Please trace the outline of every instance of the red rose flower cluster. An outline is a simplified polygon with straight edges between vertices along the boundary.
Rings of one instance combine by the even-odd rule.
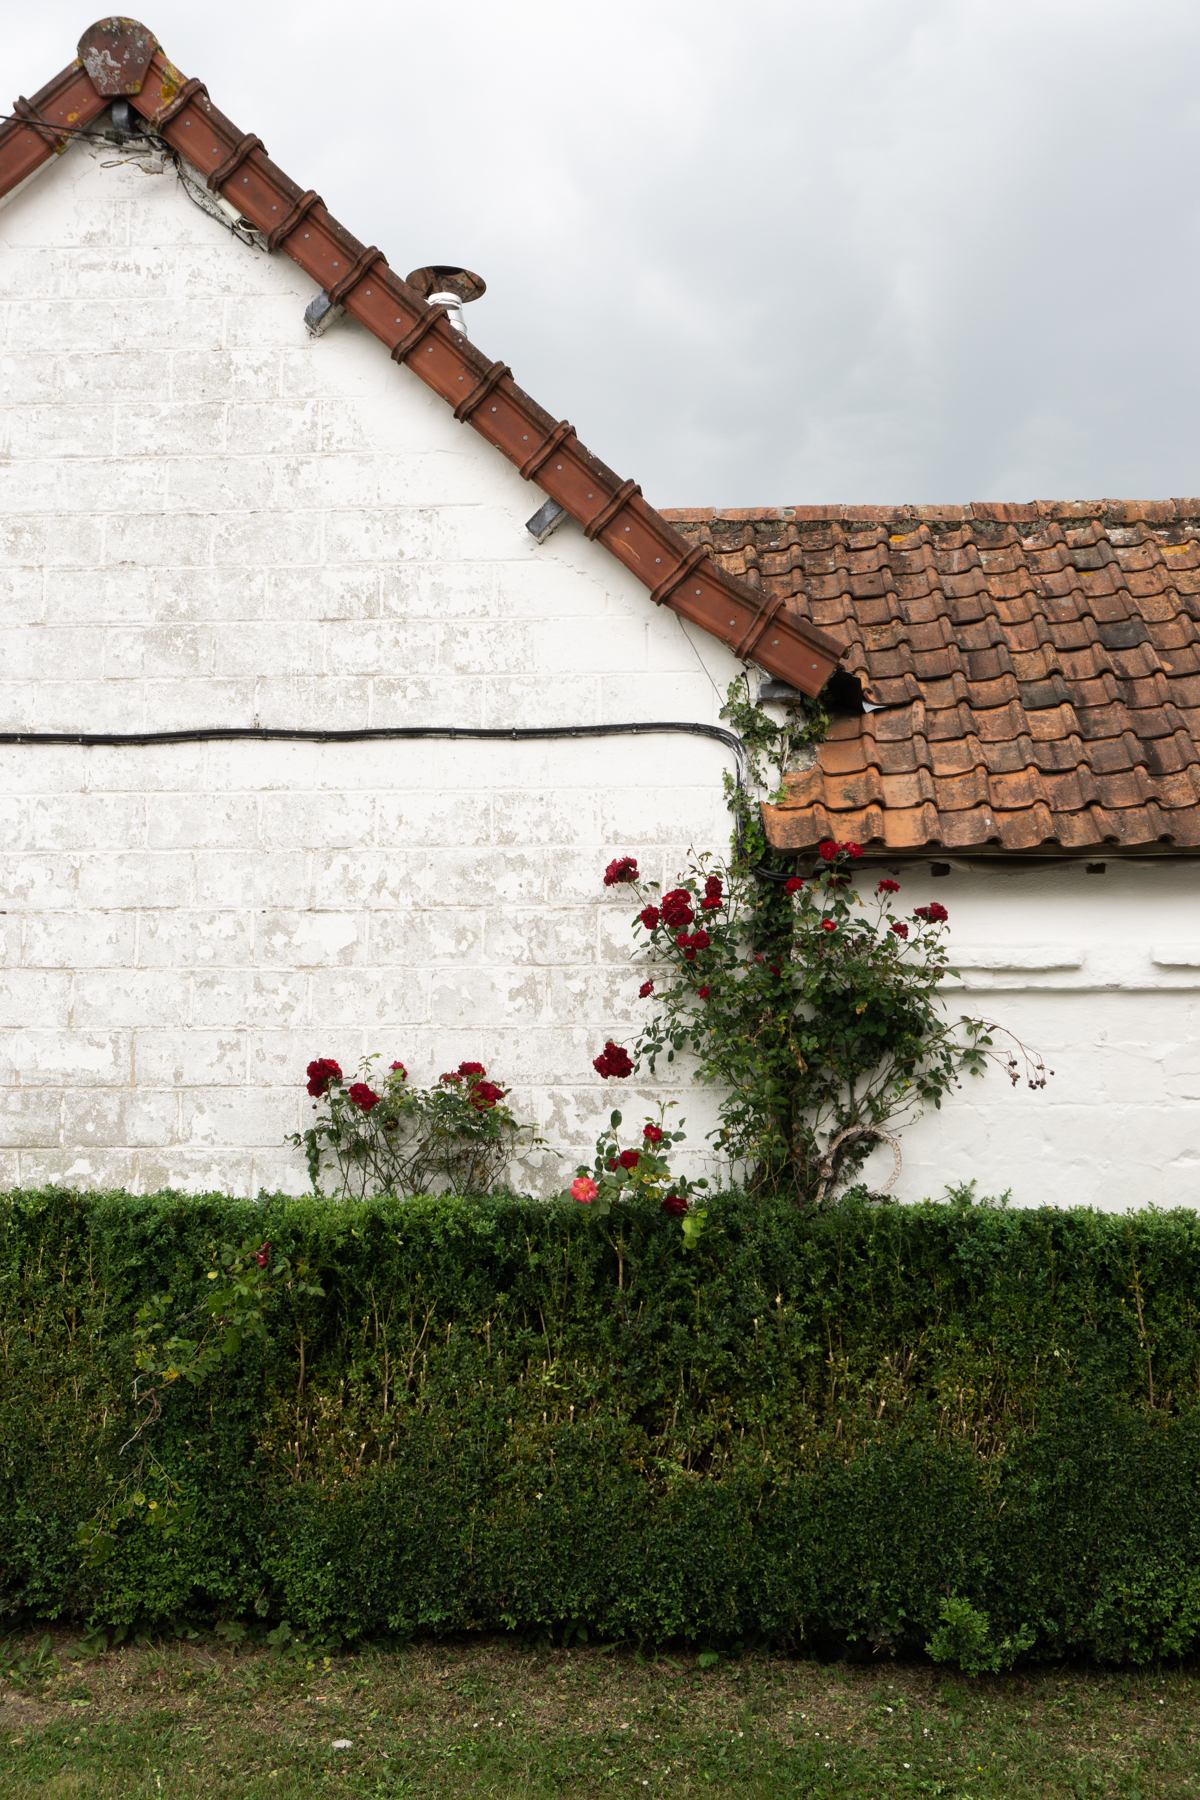
[[[847,856],[853,860],[860,858],[862,854],[861,846],[851,841],[843,843],[838,843],[832,840],[824,840],[818,847],[818,853],[822,860],[833,863],[841,854]]]
[[[877,885],[877,893],[882,894],[890,894],[900,891],[900,885],[897,881],[886,878],[880,881]]]
[[[489,1110],[505,1097],[507,1090],[485,1080],[486,1070],[482,1063],[463,1061],[455,1071],[444,1073],[440,1078],[441,1084],[459,1086],[465,1081],[469,1086],[468,1101],[479,1111]]]
[[[337,1062],[331,1059],[319,1058],[309,1064],[306,1071],[308,1078],[307,1091],[315,1100],[324,1096],[332,1082],[342,1080],[342,1071]]]
[[[639,916],[642,924],[648,930],[654,930],[658,925],[660,917],[659,909],[655,906],[649,905],[642,910]]]
[[[664,923],[674,931],[685,930],[693,921],[692,897],[689,891],[683,887],[670,891],[663,896],[661,904],[661,916]]]
[[[889,929],[902,940],[907,940],[909,933],[909,928],[906,922],[899,921],[894,921]]]
[[[656,1144],[662,1141],[663,1133],[659,1127],[649,1122],[644,1128],[643,1135],[646,1142],[652,1144]]]
[[[701,910],[712,911],[720,909],[723,904],[723,888],[721,879],[716,876],[706,877],[704,898],[700,902]]]
[[[799,877],[793,876],[784,884],[784,891],[789,895],[793,895],[803,889],[803,880]]]
[[[678,1195],[672,1194],[665,1197],[662,1203],[662,1211],[670,1217],[679,1217],[688,1211],[688,1200]]]
[[[934,902],[927,906],[916,908],[914,912],[914,916],[931,924],[941,923],[948,919],[948,912],[940,903]]]
[[[593,1060],[593,1066],[603,1079],[628,1077],[633,1071],[633,1065],[626,1049],[608,1040],[601,1055]]]
[[[366,1113],[380,1102],[380,1096],[371,1089],[368,1084],[360,1081],[351,1084],[348,1090],[348,1097],[352,1103]]]
[[[603,880],[605,886],[610,886],[635,882],[640,878],[636,858],[626,856],[614,860],[608,865]]]
[[[685,960],[689,962],[695,961],[697,952],[708,948],[712,942],[706,930],[700,929],[689,936],[686,932],[680,932],[676,938],[677,947],[684,951]]]
[[[258,1267],[265,1269],[268,1265],[270,1253],[272,1247],[271,1243],[268,1241],[263,1243],[255,1256],[255,1261]]]

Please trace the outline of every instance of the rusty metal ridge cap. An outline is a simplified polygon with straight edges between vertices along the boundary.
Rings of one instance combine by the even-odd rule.
[[[310,191],[304,191],[270,160],[259,139],[236,128],[212,103],[202,82],[178,72],[157,45],[132,105],[198,173],[274,246],[281,250],[452,408],[465,422],[577,521],[665,605],[808,695],[818,693],[843,653],[837,641],[728,575],[710,555],[695,562],[692,545],[642,497],[635,483],[623,481],[583,445],[570,425],[559,424],[505,373],[480,395],[480,384],[495,376],[496,364],[448,324],[447,316],[389,269],[378,250],[361,245]],[[51,91],[60,82],[75,110],[69,122],[94,118],[107,104],[82,67],[72,66],[30,103],[47,126],[68,122],[45,108],[60,104]],[[38,162],[54,152],[38,138]],[[129,31],[147,31],[134,21],[121,21]],[[0,192],[8,174],[0,157]]]

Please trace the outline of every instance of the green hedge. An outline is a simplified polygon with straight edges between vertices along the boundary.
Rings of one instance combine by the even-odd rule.
[[[1000,1666],[1020,1649],[1134,1662],[1192,1651],[1200,1634],[1200,1226],[1196,1215],[848,1204],[817,1217],[717,1198],[700,1248],[685,1253],[677,1224],[657,1214],[627,1219],[621,1255],[579,1208],[510,1199],[351,1203],[47,1191],[0,1198],[0,1604],[12,1615],[70,1615],[110,1623],[257,1617],[320,1636],[515,1628],[640,1640],[764,1641],[919,1651],[943,1625],[972,1646],[965,1666]],[[107,1563],[89,1568],[75,1542],[129,1462],[131,1333],[137,1306],[168,1285],[182,1302],[200,1298],[213,1244],[255,1235],[316,1266],[326,1296],[277,1305],[269,1339],[197,1389],[172,1389],[154,1441],[164,1464],[198,1505],[194,1525],[174,1539],[128,1524]]]

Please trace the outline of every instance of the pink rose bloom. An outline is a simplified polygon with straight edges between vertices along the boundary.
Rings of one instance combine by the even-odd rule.
[[[570,1191],[573,1198],[583,1204],[589,1204],[596,1198],[598,1191],[596,1183],[590,1178],[586,1176],[579,1176],[573,1183]]]

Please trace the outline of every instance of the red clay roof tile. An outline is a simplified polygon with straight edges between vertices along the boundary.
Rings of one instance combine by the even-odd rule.
[[[711,544],[714,558],[733,578],[752,578],[843,645],[843,661],[885,710],[837,719],[813,770],[788,778],[787,804],[763,809],[772,843],[803,852],[829,836],[896,853],[965,852],[1091,853],[1106,846],[1137,850],[1200,850],[1200,501],[1106,501],[958,507],[793,507],[666,514],[683,536]]]

